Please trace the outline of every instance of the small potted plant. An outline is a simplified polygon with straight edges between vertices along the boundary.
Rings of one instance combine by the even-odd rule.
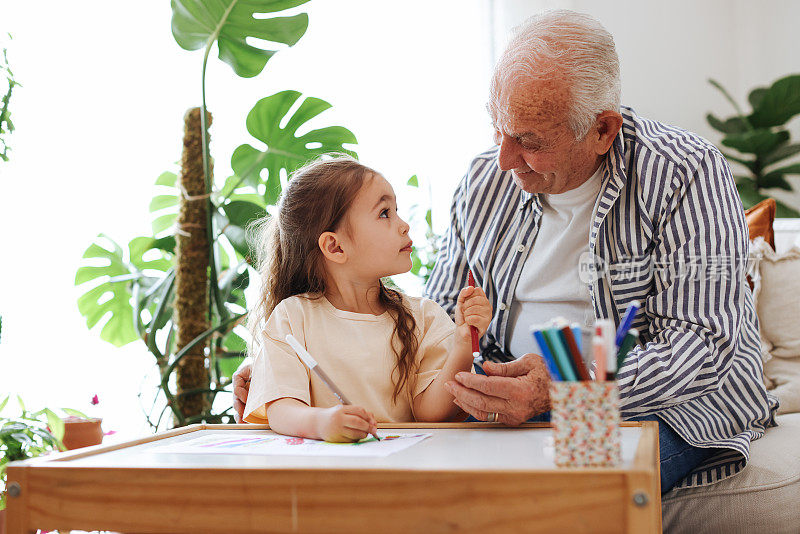
[[[0,416],[0,534],[5,533],[6,481],[6,466],[9,462],[31,458],[57,450],[64,450],[65,448],[61,440],[64,432],[64,424],[59,416],[54,412],[47,408],[34,412],[28,412],[21,398],[17,397],[21,412],[20,417],[8,417]],[[0,412],[2,412],[10,397],[6,397],[0,404]]]
[[[103,432],[101,426],[102,422],[102,418],[88,416],[82,412],[72,409],[65,409],[62,410],[69,415],[63,419],[64,426],[63,445],[69,450],[100,444],[103,439]],[[99,403],[98,395],[94,395],[89,403],[93,406],[97,406]]]

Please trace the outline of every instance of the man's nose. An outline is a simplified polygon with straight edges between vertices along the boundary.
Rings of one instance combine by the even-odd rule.
[[[505,134],[502,134],[499,145],[497,160],[499,168],[504,171],[512,170],[521,167],[520,147],[519,147],[517,142],[511,137]]]

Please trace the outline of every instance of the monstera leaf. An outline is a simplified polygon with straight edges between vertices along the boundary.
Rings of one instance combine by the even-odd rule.
[[[293,46],[304,34],[308,25],[308,15],[303,13],[287,17],[264,18],[259,15],[286,10],[304,4],[309,0],[172,0],[172,33],[177,43],[186,50],[208,49],[216,40],[219,58],[230,65],[238,76],[248,78],[258,75],[275,52],[250,45],[246,41],[248,37]]]
[[[248,114],[246,123],[249,134],[267,145],[267,151],[261,151],[247,144],[240,145],[234,152],[231,159],[231,166],[235,173],[256,188],[261,180],[261,171],[267,169],[265,200],[268,205],[275,204],[281,189],[280,172],[282,168],[289,174],[306,162],[321,154],[332,152],[345,152],[355,157],[355,153],[344,148],[343,144],[353,144],[358,143],[353,133],[341,126],[333,126],[312,130],[301,136],[297,136],[297,129],[332,106],[319,98],[307,97],[286,123],[285,128],[280,126],[290,109],[302,95],[295,91],[283,91],[258,101]]]
[[[90,282],[101,282],[84,293],[78,300],[79,311],[86,318],[87,326],[92,328],[110,314],[102,327],[100,338],[117,346],[122,346],[139,338],[135,325],[132,302],[132,284],[140,284],[146,290],[158,282],[160,277],[144,275],[145,270],[165,271],[171,267],[171,261],[165,256],[164,249],[168,247],[163,240],[144,237],[135,238],[129,244],[128,261],[124,257],[122,248],[107,236],[99,233],[98,241],[92,244],[83,255],[84,259],[89,260],[93,264],[80,267],[76,273],[75,286]],[[153,249],[162,251],[158,258],[150,260],[144,260],[145,253]]]

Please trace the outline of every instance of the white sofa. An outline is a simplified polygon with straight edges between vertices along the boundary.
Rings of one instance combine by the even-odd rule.
[[[777,417],[778,426],[767,431],[764,437],[752,443],[750,460],[745,469],[738,475],[711,486],[673,491],[663,497],[662,506],[664,532],[700,534],[705,533],[800,533],[800,413],[786,413]],[[800,243],[800,219],[777,219],[774,225],[776,251],[780,253]]]

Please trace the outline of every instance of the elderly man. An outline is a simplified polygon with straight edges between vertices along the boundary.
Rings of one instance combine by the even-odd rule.
[[[459,289],[465,285],[469,268],[494,305],[494,318],[482,342],[483,374],[459,373],[449,387],[457,405],[476,418],[515,425],[549,411],[549,376],[541,358],[533,353],[529,326],[560,316],[589,327],[597,317],[619,321],[632,299],[644,303],[633,324],[640,331],[640,346],[632,349],[617,375],[624,418],[660,421],[662,491],[712,483],[737,473],[746,465],[750,443],[774,423],[775,402],[763,388],[757,320],[744,273],[748,249],[748,233],[736,187],[723,155],[707,141],[686,131],[639,117],[632,109],[620,106],[619,62],[611,35],[592,17],[568,11],[554,11],[532,18],[519,28],[494,69],[489,108],[495,128],[496,147],[476,157],[457,189],[452,205],[451,224],[425,293],[453,315]],[[594,276],[581,276],[581,267],[589,267]]]

